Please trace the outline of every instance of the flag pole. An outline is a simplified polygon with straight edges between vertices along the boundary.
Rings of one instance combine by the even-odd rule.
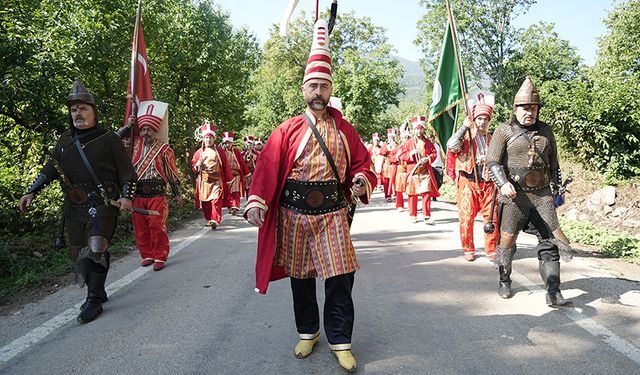
[[[131,104],[130,115],[137,116],[137,104],[136,100],[137,82],[137,64],[139,40],[139,34],[141,19],[142,0],[138,0],[134,29],[133,44],[131,59],[131,70],[130,74],[131,90]],[[133,153],[134,144],[137,133],[137,124],[134,122],[130,135],[130,146],[129,148],[131,157]]]
[[[467,116],[472,116],[469,107],[468,109],[467,92],[466,94],[463,71],[457,44],[457,33],[451,7],[449,0],[447,0],[446,3],[448,15],[450,31],[451,31],[456,64],[459,77],[459,84],[464,103],[465,112]],[[475,149],[473,145],[473,140],[470,128],[466,128],[469,136],[470,147],[469,147],[472,154],[473,162],[473,168],[475,180],[478,183],[478,173],[476,163],[476,156]]]
[[[454,20],[452,11],[449,0],[447,0],[446,4],[448,15],[449,25],[452,36],[453,41],[453,45],[455,56],[456,65],[459,77],[459,83],[461,92],[464,102],[465,110],[468,115],[470,114],[467,102],[467,95],[466,90],[464,86],[464,77],[458,49],[457,40],[457,33]]]

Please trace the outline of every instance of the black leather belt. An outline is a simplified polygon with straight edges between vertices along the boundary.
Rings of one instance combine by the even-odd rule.
[[[545,166],[532,166],[530,167],[508,167],[510,178],[515,183],[516,187],[524,191],[534,191],[546,188],[550,186],[550,174]]]
[[[100,196],[98,189],[94,183],[76,183],[78,184],[64,185],[63,189],[65,196],[68,200],[68,204],[73,208],[80,208],[89,207],[89,202],[94,207],[104,204],[104,200]],[[103,182],[103,184],[107,198],[115,198],[118,194],[117,184],[113,182]]]
[[[162,196],[166,195],[165,188],[165,182],[160,179],[148,179],[146,180],[138,180],[137,184],[136,193],[136,197],[145,198],[150,198],[155,197]]]
[[[336,211],[347,206],[346,202],[339,193],[340,186],[336,180],[322,181],[299,181],[287,178],[280,199],[280,204],[285,207],[300,214],[318,215]]]
[[[475,182],[480,182],[486,182],[486,180],[482,178],[481,173],[478,173],[478,180],[476,181],[476,179],[474,173],[469,173],[465,171],[461,170],[460,173],[460,175],[468,180]]]

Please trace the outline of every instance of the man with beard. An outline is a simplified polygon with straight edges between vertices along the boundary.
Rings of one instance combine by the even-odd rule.
[[[250,182],[251,173],[248,168],[241,153],[237,148],[233,146],[234,138],[234,132],[224,132],[222,145],[225,151],[229,166],[233,178],[228,182],[230,194],[227,203],[229,211],[232,215],[236,215],[240,207],[240,200]]]
[[[163,269],[169,254],[170,246],[166,223],[168,215],[168,204],[165,189],[168,183],[178,205],[183,205],[183,200],[179,186],[179,175],[176,164],[174,151],[170,148],[168,143],[163,142],[158,139],[161,126],[169,126],[165,120],[168,108],[166,103],[155,101],[146,101],[139,104],[137,119],[137,124],[141,137],[134,140],[132,161],[138,177],[136,197],[133,201],[133,207],[136,207],[159,212],[159,215],[143,215],[135,212],[132,217],[136,243],[142,259],[141,266],[146,267],[152,265],[155,272]],[[131,116],[127,125],[130,129],[136,120],[136,116]]]
[[[553,246],[543,246],[538,253],[540,272],[547,288],[546,301],[549,306],[559,306],[567,304],[560,291],[560,276],[559,251],[570,253],[569,241],[560,228],[554,204],[554,188],[561,186],[561,175],[558,162],[556,141],[551,127],[537,118],[540,108],[540,96],[531,79],[527,77],[514,97],[514,111],[511,121],[498,127],[494,133],[487,155],[487,162],[492,178],[500,190],[500,200],[503,204],[500,223],[500,238],[497,250],[497,258],[500,280],[498,293],[503,299],[512,297],[510,276],[517,235],[530,220],[539,222],[549,237],[548,243]]]
[[[87,298],[77,319],[81,323],[87,323],[98,317],[103,311],[102,304],[108,300],[105,288],[105,283],[110,263],[108,248],[116,227],[119,210],[130,211],[135,190],[136,174],[127,153],[118,136],[98,124],[94,98],[77,78],[67,99],[72,127],[59,138],[50,158],[40,172],[26,193],[20,200],[20,209],[24,211],[32,202],[38,193],[52,181],[59,178],[63,181],[65,223],[68,235],[70,256],[76,265],[76,280],[81,285],[87,283]]]
[[[356,370],[356,361],[351,351],[351,341],[354,318],[352,291],[355,271],[359,268],[350,235],[348,212],[348,204],[354,195],[367,204],[377,178],[371,169],[371,160],[356,131],[335,108],[327,108],[333,87],[326,21],[318,20],[314,27],[314,38],[303,81],[302,92],[307,105],[305,112],[284,122],[273,131],[257,163],[249,195],[245,216],[250,224],[259,227],[256,273],[256,290],[264,295],[270,281],[290,277],[296,325],[300,340],[294,349],[295,357],[304,358],[311,354],[320,334],[319,310],[316,298],[316,276],[325,279],[324,326],[330,348],[343,369],[351,372]]]
[[[222,210],[223,204],[229,199],[229,188],[228,183],[232,178],[231,172],[225,150],[221,147],[215,145],[217,125],[206,122],[200,128],[200,132],[203,144],[201,148],[196,151],[192,159],[192,170],[197,174],[195,192],[195,196],[196,208],[202,208],[203,214],[212,230],[215,230],[221,222],[222,218]]]
[[[422,210],[424,218],[424,223],[428,225],[434,225],[435,221],[431,217],[431,198],[440,196],[437,186],[437,181],[430,164],[437,159],[437,150],[431,141],[425,137],[424,116],[418,116],[409,120],[413,124],[414,136],[407,141],[404,145],[400,155],[400,159],[406,162],[408,173],[406,181],[406,190],[408,197],[409,212],[410,218],[413,223],[417,223],[417,212],[418,196],[420,195],[422,199]]]
[[[490,180],[486,157],[488,146],[492,137],[488,130],[493,112],[493,96],[479,94],[479,98],[472,99],[471,116],[466,118],[458,131],[447,142],[448,152],[455,154],[455,167],[457,190],[457,201],[459,217],[460,236],[464,259],[471,261],[475,261],[474,230],[474,221],[478,213],[482,214],[485,225],[490,221],[495,221],[495,210],[491,214],[491,207],[495,207],[493,203],[495,184]],[[491,233],[485,233],[485,254],[491,260],[495,260],[495,254],[498,235],[498,230]]]

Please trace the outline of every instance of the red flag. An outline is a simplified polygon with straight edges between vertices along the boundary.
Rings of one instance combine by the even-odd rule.
[[[126,123],[131,114],[132,106],[132,91],[135,91],[135,98],[136,102],[135,107],[137,109],[139,102],[152,100],[153,98],[150,80],[148,61],[146,50],[146,46],[144,38],[141,24],[138,22],[134,31],[134,39],[132,49],[132,60],[130,76],[128,87],[128,92],[126,110],[124,121]],[[138,42],[136,47],[136,38]]]

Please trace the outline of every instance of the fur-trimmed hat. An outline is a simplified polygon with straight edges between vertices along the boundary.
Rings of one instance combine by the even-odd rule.
[[[216,137],[217,125],[214,123],[210,123],[209,121],[205,121],[200,127],[200,131],[203,138],[208,135],[213,137],[214,138]]]
[[[424,129],[425,128],[424,124],[426,120],[426,117],[424,116],[416,116],[410,120],[413,129],[423,128]]]
[[[222,142],[234,142],[234,133],[232,132],[223,132],[222,138]]]

